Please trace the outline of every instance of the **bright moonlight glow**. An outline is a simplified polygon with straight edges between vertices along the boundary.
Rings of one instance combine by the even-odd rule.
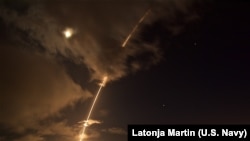
[[[67,38],[73,37],[72,36],[74,32],[72,28],[66,28],[63,32],[64,36]]]

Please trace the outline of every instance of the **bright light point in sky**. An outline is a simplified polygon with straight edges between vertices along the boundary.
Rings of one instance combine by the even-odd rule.
[[[73,35],[74,31],[72,28],[66,28],[63,32],[64,36],[67,38],[69,38]]]
[[[88,125],[87,121],[86,123],[85,121],[84,126],[87,127]]]

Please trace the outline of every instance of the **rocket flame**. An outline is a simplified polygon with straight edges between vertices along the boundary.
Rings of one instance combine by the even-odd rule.
[[[98,98],[102,88],[104,87],[107,82],[108,77],[106,75],[103,79],[102,84],[101,82],[100,87],[96,95],[91,107],[86,120],[85,120],[83,124],[83,128],[79,136],[80,140],[78,141],[83,141],[83,140],[85,136],[85,131],[89,124],[88,121],[89,123],[89,119],[91,115],[96,102]]]

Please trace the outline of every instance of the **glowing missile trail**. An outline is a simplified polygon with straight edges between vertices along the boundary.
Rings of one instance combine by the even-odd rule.
[[[135,26],[125,40],[122,45],[122,47],[125,47],[127,43],[138,27],[143,21],[147,16],[149,14],[150,10],[150,9],[146,11],[144,15],[143,15]]]
[[[91,107],[86,120],[85,120],[83,124],[83,128],[81,132],[79,137],[80,139],[80,141],[83,141],[85,131],[88,125],[88,122],[91,115],[96,102],[98,98],[101,91],[102,87],[104,87],[107,81],[108,77],[106,75],[103,79],[102,84],[101,82],[100,87],[96,95]]]

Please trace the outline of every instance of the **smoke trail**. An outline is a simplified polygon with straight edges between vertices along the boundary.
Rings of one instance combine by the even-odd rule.
[[[96,95],[91,107],[89,112],[87,118],[83,124],[83,128],[79,136],[80,140],[81,141],[83,140],[85,131],[88,125],[88,122],[91,115],[96,102],[98,98],[102,88],[104,87],[107,81],[108,77],[106,75],[103,79],[102,84],[101,82],[100,87]]]
[[[141,17],[139,21],[134,27],[125,40],[122,45],[122,47],[125,47],[127,43],[138,27],[143,21],[147,16],[149,14],[150,10],[149,8],[142,17]]]

